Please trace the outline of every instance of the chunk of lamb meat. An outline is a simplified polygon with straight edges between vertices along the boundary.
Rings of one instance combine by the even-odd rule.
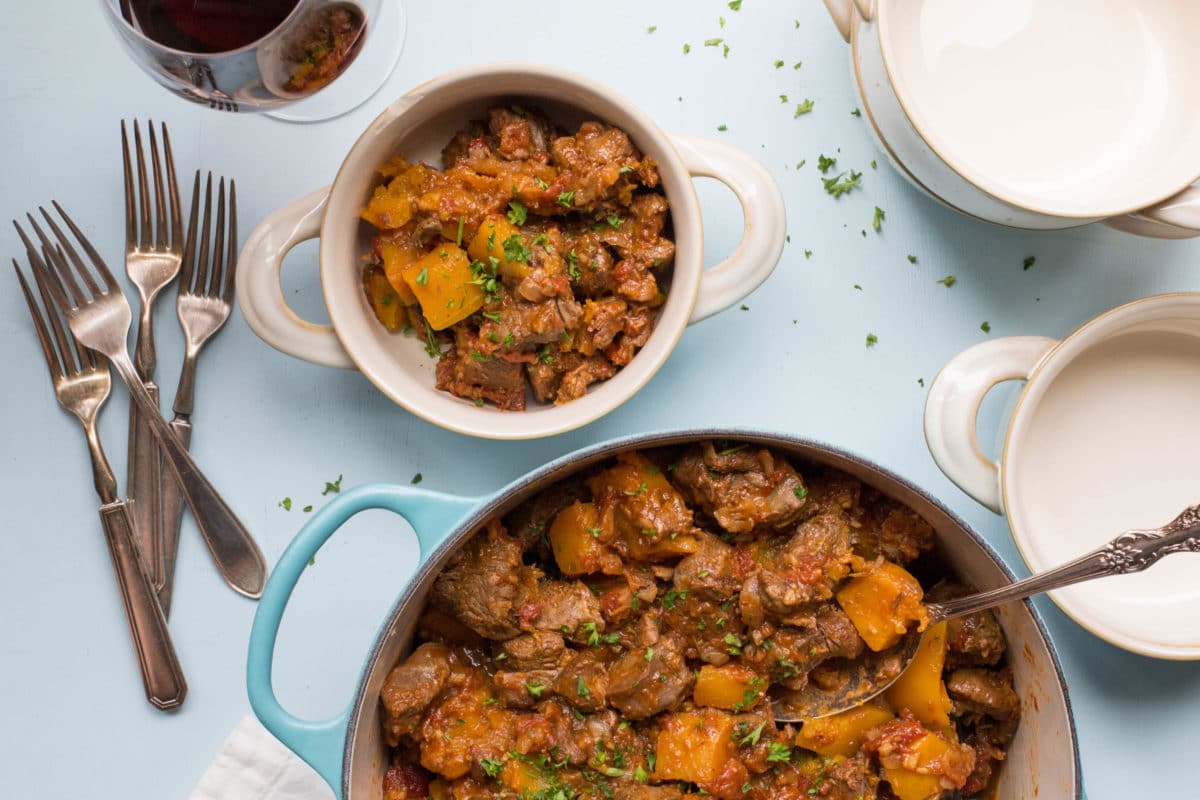
[[[779,627],[769,638],[771,648],[759,647],[745,650],[743,660],[771,674],[773,681],[793,691],[801,690],[807,685],[810,672],[823,663],[835,659],[856,659],[863,653],[865,645],[848,616],[832,602],[819,605],[811,626],[803,629],[789,626]]]
[[[869,561],[879,556],[902,565],[906,565],[934,546],[934,532],[932,526],[914,511],[882,495],[873,489],[867,488],[863,493],[864,512],[853,529],[854,551]]]
[[[555,136],[552,124],[541,114],[533,111],[523,110],[519,113],[510,108],[496,107],[488,111],[488,128],[490,133],[498,139],[498,153],[507,160],[522,160],[530,158],[534,153],[547,152]]]
[[[421,717],[446,686],[450,678],[452,670],[452,655],[449,647],[434,643],[424,643],[403,661],[391,670],[384,682],[381,692],[381,698],[385,713],[384,726],[389,746],[396,746],[401,737],[413,733],[420,723]]]
[[[581,476],[558,481],[551,486],[520,505],[505,517],[505,523],[512,536],[519,540],[524,550],[528,550],[536,544],[544,541],[550,525],[559,512],[578,501],[586,500],[590,494]]]
[[[675,258],[675,244],[662,235],[669,210],[665,197],[657,192],[633,196],[626,218],[619,224],[609,224],[607,228],[600,231],[600,238],[606,244],[614,248],[621,259],[656,269],[668,264]]]
[[[556,680],[559,674],[557,668],[553,670],[497,671],[492,677],[497,699],[503,707],[518,709],[532,709]]]
[[[653,330],[653,321],[649,308],[636,306],[624,315],[620,335],[614,342],[604,349],[604,354],[611,363],[620,366],[628,365],[640,349],[648,340]]]
[[[556,632],[536,631],[512,638],[499,644],[496,649],[496,655],[503,664],[504,668],[515,671],[541,670],[556,669],[561,666],[568,652],[561,634]]]
[[[671,633],[654,642],[629,651],[612,664],[608,673],[608,703],[630,719],[641,720],[674,707],[685,699],[692,689],[693,676],[684,659],[680,640]]]
[[[800,525],[791,539],[756,568],[743,583],[739,601],[742,618],[750,628],[758,627],[767,617],[802,627],[811,626],[814,616],[812,604],[832,597],[834,586],[849,574],[854,557],[850,549],[850,532],[848,523],[842,516],[829,514],[811,518]]]
[[[461,159],[472,158],[483,158],[491,154],[485,138],[486,134],[482,124],[475,122],[457,132],[443,150],[441,156],[443,168],[448,169]]]
[[[476,534],[453,557],[434,582],[430,592],[430,604],[457,618],[482,637],[498,640],[510,639],[521,632],[517,625],[516,606],[520,591],[518,571],[523,563],[521,543],[508,535],[499,523],[494,521],[482,532]]]
[[[735,533],[749,533],[758,528],[780,529],[795,522],[803,512],[806,502],[806,490],[799,474],[785,461],[777,458],[769,451],[744,449],[718,452],[710,440],[689,449],[677,462],[673,475],[676,484],[684,490],[693,502],[714,518],[723,529]]]
[[[559,405],[582,397],[591,384],[610,378],[616,374],[616,367],[601,356],[584,358],[576,353],[558,353],[549,357],[549,363],[540,359],[525,366],[536,397],[543,402],[554,402]]]
[[[551,143],[551,162],[560,169],[559,179],[551,186],[551,190],[571,196],[571,210],[591,212],[605,212],[630,203],[638,179],[647,186],[657,185],[658,175],[651,159],[643,159],[635,150],[627,134],[620,130],[594,121],[583,122],[575,136],[560,137]],[[629,167],[631,171],[622,172],[623,167]]]
[[[965,667],[994,666],[999,663],[1006,650],[1006,644],[1002,630],[993,611],[988,609],[950,620],[947,624],[947,651],[946,665],[949,671]],[[926,594],[929,602],[938,602],[966,595],[970,590],[958,584],[948,583],[939,583]]]
[[[538,581],[524,597],[520,613],[531,630],[560,633],[565,637],[580,643],[586,643],[591,632],[583,630],[585,623],[595,623],[597,632],[603,632],[604,626],[599,600],[581,581],[543,580]]]
[[[635,782],[619,782],[613,788],[613,800],[684,800],[685,795],[681,789],[674,785],[652,785]]]
[[[480,338],[488,343],[483,349],[496,349],[496,343],[510,351],[533,350],[539,345],[556,341],[577,324],[582,315],[582,309],[579,304],[567,298],[556,298],[534,303],[519,299],[506,291],[499,305],[488,309],[488,314],[497,315],[499,319],[488,317],[480,327]]]
[[[824,766],[821,779],[817,781],[806,795],[823,800],[860,800],[875,796],[880,779],[868,758],[859,753],[852,757],[834,761]]]
[[[581,711],[590,713],[603,709],[606,703],[608,680],[606,666],[599,659],[594,651],[586,650],[578,653],[562,668],[552,687],[554,692]]]
[[[481,353],[478,337],[464,327],[456,330],[456,346],[445,353],[438,363],[436,371],[436,387],[459,397],[475,400],[489,400],[503,410],[524,410],[526,402],[524,372],[521,365]]]
[[[663,597],[663,620],[667,628],[675,633],[683,643],[686,657],[719,667],[731,660],[731,636],[738,641],[745,641],[745,631],[732,604],[707,599],[699,593],[671,591]]]
[[[994,772],[1006,755],[1005,751],[982,738],[973,734],[965,739],[965,743],[973,748],[975,752],[975,765],[972,772],[963,788],[964,795],[972,796],[984,792],[990,784]]]
[[[538,713],[549,725],[549,734],[545,743],[555,754],[555,760],[564,759],[571,765],[582,765],[593,759],[599,749],[609,747],[618,735],[619,720],[616,713],[609,709],[581,716],[568,704],[559,699],[552,699],[539,705]]]
[[[596,298],[603,297],[611,294],[614,287],[612,272],[615,262],[611,251],[601,240],[599,234],[583,224],[576,225],[572,224],[563,229],[563,242],[564,252],[574,255],[574,262],[580,278],[572,285],[577,296]]]
[[[1019,716],[1020,700],[1012,686],[1011,677],[1004,671],[970,668],[965,668],[952,671],[945,685],[957,712],[985,715],[998,720],[1008,720]]]
[[[692,554],[685,557],[676,565],[672,580],[675,589],[720,601],[731,597],[740,588],[743,579],[734,548],[711,534],[704,534],[699,537],[698,549]]]

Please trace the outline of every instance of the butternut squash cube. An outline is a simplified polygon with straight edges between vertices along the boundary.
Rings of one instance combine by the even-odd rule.
[[[402,270],[402,276],[420,303],[423,315],[433,329],[443,330],[466,318],[483,307],[485,298],[482,288],[476,283],[467,253],[453,244],[443,244]]]
[[[736,748],[732,737],[734,722],[732,716],[710,709],[695,712],[682,712],[665,714],[659,720],[659,732],[655,752],[656,761],[652,779],[656,781],[676,780],[694,783],[703,783],[715,780],[728,760],[736,755]]]
[[[402,277],[403,270],[421,257],[421,251],[408,240],[397,237],[380,237],[376,243],[376,249],[383,263],[383,272],[402,303],[407,306],[417,305],[418,299]]]
[[[896,709],[909,709],[922,724],[931,729],[938,730],[946,728],[950,723],[949,715],[952,705],[942,678],[947,649],[947,622],[933,625],[926,633],[910,665],[885,694],[889,703]]]
[[[499,781],[506,787],[523,797],[531,795],[547,788],[549,784],[545,777],[539,774],[534,768],[515,759],[509,759],[504,764],[499,775]]]
[[[700,668],[694,687],[693,701],[697,705],[737,711],[749,709],[756,705],[763,696],[767,685],[767,681],[747,666],[735,663],[728,663],[722,666],[704,665]]]
[[[497,259],[497,269],[503,275],[519,280],[530,274],[532,270],[530,263],[531,254],[519,228],[501,216],[489,216],[480,226],[468,245],[468,252],[473,260],[488,263],[491,258]]]
[[[619,559],[601,541],[611,537],[611,517],[606,527],[599,510],[591,503],[577,502],[562,511],[556,516],[549,529],[550,544],[556,563],[565,576],[576,576],[601,572],[619,571],[622,566]]]
[[[368,267],[364,272],[363,282],[365,294],[377,318],[390,331],[399,330],[405,323],[407,317],[404,306],[395,289],[382,271],[374,267]]]
[[[637,560],[656,561],[672,559],[695,552],[700,543],[694,533],[693,515],[682,495],[674,488],[660,469],[638,452],[618,453],[616,465],[590,478],[588,483],[597,506],[603,509],[613,508],[619,548],[624,547],[624,553]]]
[[[836,593],[837,602],[849,617],[865,643],[874,651],[879,652],[895,645],[915,622],[921,631],[928,623],[928,614],[923,604],[923,591],[918,581],[907,571],[895,563],[884,561],[865,574],[850,580]]]
[[[884,766],[884,774],[898,800],[929,800],[940,795],[949,786],[944,784],[937,762],[953,757],[952,751],[957,746],[936,734],[930,733],[914,742],[906,748],[907,755],[916,757],[913,768]]]
[[[805,721],[795,740],[797,746],[824,756],[851,757],[858,752],[869,732],[893,719],[895,714],[883,703],[868,703],[831,716]]]

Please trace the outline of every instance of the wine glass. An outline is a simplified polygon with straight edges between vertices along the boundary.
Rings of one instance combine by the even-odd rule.
[[[405,17],[401,0],[99,0],[118,37],[137,63],[160,84],[184,98],[229,112],[263,111],[274,117],[293,122],[312,122],[334,118],[355,109],[378,91],[396,67],[405,35]]]

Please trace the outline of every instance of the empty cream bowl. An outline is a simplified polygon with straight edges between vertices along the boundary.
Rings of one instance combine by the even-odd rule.
[[[917,185],[964,213],[1004,225],[1041,229],[1063,228],[1099,221],[1132,233],[1170,238],[1200,235],[1200,189],[1191,186],[1200,175],[1200,80],[1200,48],[1200,5],[1183,0],[927,0],[825,0],[841,32],[853,45],[853,62],[862,102],[887,152]]]
[[[396,101],[368,126],[347,155],[332,185],[292,202],[269,215],[248,238],[238,262],[237,293],[246,321],[259,337],[282,352],[321,365],[359,370],[388,397],[420,418],[453,431],[488,439],[526,439],[553,435],[580,427],[616,408],[647,383],[665,361],[687,326],[737,303],[769,277],[781,255],[787,230],[782,194],[766,167],[739,148],[704,138],[662,132],[647,115],[613,91],[585,77],[551,67],[529,64],[490,64],[458,70],[420,86]],[[676,254],[666,297],[651,337],[630,364],[579,399],[560,406],[531,404],[525,412],[501,412],[435,389],[435,363],[416,338],[388,332],[373,315],[362,286],[361,259],[370,249],[371,231],[358,215],[379,180],[378,168],[397,153],[438,166],[443,145],[469,121],[483,117],[489,106],[515,97],[540,106],[559,124],[594,118],[625,130],[637,148],[657,160],[671,215]],[[740,201],[745,221],[742,241],[727,260],[704,270],[702,219],[693,179],[702,175],[726,183]],[[287,305],[279,282],[284,257],[297,243],[319,237],[321,287],[332,325],[320,325],[302,319]]]
[[[1040,572],[1065,563],[1108,543],[1124,531],[1159,527],[1200,500],[1197,461],[1200,437],[1200,292],[1152,296],[1121,306],[1090,321],[1062,341],[1035,337],[1005,337],[974,346],[954,357],[931,384],[925,411],[925,436],[935,463],[962,489],[989,509],[1007,515],[1018,549],[1032,572]],[[1105,578],[1050,593],[1053,600],[1083,627],[1117,646],[1149,656],[1171,659],[1200,659],[1200,552],[1172,555],[1142,573]],[[984,394],[1005,379],[1027,381],[1008,426],[999,464],[985,457],[975,437],[976,416]]]

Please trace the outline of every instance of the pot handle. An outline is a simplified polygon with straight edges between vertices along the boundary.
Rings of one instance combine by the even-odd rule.
[[[760,161],[737,147],[705,138],[684,134],[671,134],[671,140],[692,177],[712,177],[722,182],[734,192],[741,205],[744,217],[743,239],[729,258],[703,272],[698,295],[689,323],[698,322],[741,301],[769,277],[780,259],[785,241],[787,223],[783,195],[772,175]]]
[[[1115,229],[1141,236],[1165,239],[1180,239],[1200,236],[1200,186],[1193,185],[1167,200],[1134,213],[1105,220],[1106,225]]]
[[[956,355],[943,367],[930,386],[924,413],[924,428],[927,445],[936,464],[947,477],[975,500],[997,513],[1002,513],[999,483],[999,466],[983,454],[976,435],[976,421],[981,402],[988,391],[1002,381],[1027,379],[1035,367],[1058,341],[1042,337],[1024,336],[1002,338],[978,344]]]
[[[422,562],[481,501],[477,498],[463,498],[397,485],[377,484],[359,487],[342,493],[314,514],[283,553],[270,576],[257,609],[250,636],[247,663],[247,690],[252,709],[263,725],[285,745],[311,766],[333,789],[335,796],[340,797],[343,753],[351,711],[349,707],[330,719],[316,721],[300,719],[284,709],[276,698],[272,683],[272,668],[275,645],[282,616],[295,586],[307,565],[326,541],[347,521],[359,512],[370,509],[387,509],[406,519],[415,530]]]
[[[303,319],[287,305],[280,282],[281,267],[286,254],[299,243],[319,237],[330,188],[325,187],[281,207],[258,225],[250,235],[240,253],[236,275],[236,292],[240,308],[251,329],[268,344],[286,354],[321,365],[350,369],[355,368],[331,325],[317,324]]]

